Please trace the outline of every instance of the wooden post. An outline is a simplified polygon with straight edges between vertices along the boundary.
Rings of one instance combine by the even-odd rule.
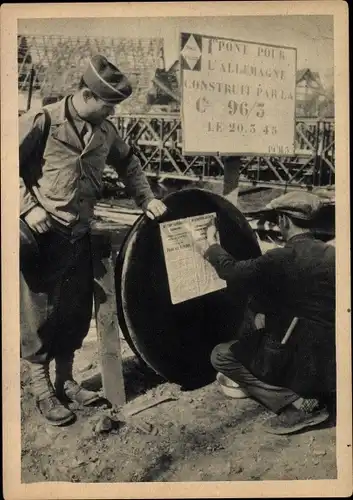
[[[241,162],[239,156],[230,156],[225,158],[224,165],[224,174],[223,195],[231,202],[237,207],[238,202],[239,186],[239,182]]]
[[[93,267],[94,281],[94,298],[96,323],[101,363],[103,389],[105,397],[113,406],[122,406],[126,401],[123,373],[118,321],[117,317],[113,259],[111,241],[111,233],[108,231],[92,231],[91,242]]]

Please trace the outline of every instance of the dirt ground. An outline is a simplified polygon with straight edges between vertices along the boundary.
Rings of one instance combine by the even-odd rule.
[[[122,337],[121,341],[127,402],[123,409],[110,408],[106,402],[97,407],[81,409],[73,407],[78,419],[70,426],[58,428],[47,425],[37,413],[30,391],[28,367],[24,361],[21,365],[22,483],[48,481],[89,482],[202,481],[227,481],[317,479],[333,479],[337,478],[336,465],[336,435],[334,422],[304,433],[290,436],[277,436],[266,434],[260,427],[270,414],[257,403],[249,399],[230,399],[224,396],[216,382],[195,391],[182,392],[178,386],[166,382],[151,372],[144,372],[136,358]],[[77,354],[76,378],[89,388],[101,391],[101,383],[95,326],[93,321],[82,350]],[[123,416],[126,411],[143,403],[152,401],[159,396],[170,396],[177,399],[161,404],[132,417]],[[107,420],[112,428],[106,431],[102,428]]]
[[[145,374],[140,370],[139,364],[123,339],[122,346],[127,401],[124,411],[162,395],[178,398],[125,419],[121,410],[108,408],[108,404],[96,408],[76,409],[77,419],[71,426],[59,428],[46,425],[36,411],[30,391],[27,365],[23,362],[21,371],[22,409],[22,483],[45,481],[89,482],[198,481],[217,481],[315,479],[336,479],[335,438],[335,428],[332,424],[304,433],[291,436],[275,436],[264,433],[260,426],[270,414],[251,399],[234,400],[225,397],[215,382],[203,388],[188,392],[181,392],[178,386],[165,382],[153,373]],[[99,389],[101,385],[95,328],[93,326],[77,358],[76,376],[88,388]],[[114,422],[113,429],[105,432],[97,429],[97,423],[105,416],[111,417]]]

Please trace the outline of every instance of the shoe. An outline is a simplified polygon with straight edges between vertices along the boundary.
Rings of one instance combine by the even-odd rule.
[[[279,415],[268,419],[263,426],[263,430],[268,433],[280,435],[292,434],[301,430],[318,425],[329,419],[329,413],[326,407],[317,407],[309,412],[304,411],[296,408],[292,405],[290,405],[282,411]]]
[[[56,386],[56,393],[59,398],[63,400],[66,398],[83,406],[88,406],[102,399],[100,395],[96,392],[85,389],[79,385],[76,381],[72,380],[66,380],[62,386]]]
[[[75,414],[69,409],[64,406],[54,394],[50,396],[42,399],[36,399],[36,405],[38,409],[42,416],[46,419],[49,424],[56,426],[61,426],[67,424],[71,422],[75,419]]]

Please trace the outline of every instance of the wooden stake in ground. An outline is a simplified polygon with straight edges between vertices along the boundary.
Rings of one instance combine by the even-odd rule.
[[[114,406],[122,406],[126,401],[122,364],[122,358],[119,335],[119,327],[117,317],[113,259],[111,241],[111,235],[109,231],[97,231],[92,231],[91,240],[91,246],[93,266],[94,282],[94,295],[95,313],[98,341],[101,361],[103,389],[105,398]]]

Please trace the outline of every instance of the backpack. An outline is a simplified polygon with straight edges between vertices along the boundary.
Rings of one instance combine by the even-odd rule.
[[[44,115],[44,128],[39,147],[35,148],[30,157],[27,161],[26,165],[22,164],[19,165],[20,171],[20,176],[23,180],[28,190],[32,193],[32,187],[37,184],[38,179],[40,178],[42,165],[43,165],[43,156],[45,149],[50,130],[51,122],[51,118],[49,113],[46,108],[42,108]],[[29,169],[27,164],[31,167]]]

